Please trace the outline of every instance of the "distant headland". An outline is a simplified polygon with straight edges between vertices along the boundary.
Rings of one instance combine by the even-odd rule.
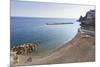
[[[80,24],[83,29],[88,30],[95,31],[95,10],[89,10],[84,17],[82,16],[81,15],[78,21],[82,23]]]

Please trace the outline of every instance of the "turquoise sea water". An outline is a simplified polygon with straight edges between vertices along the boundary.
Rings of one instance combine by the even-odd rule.
[[[76,19],[72,19],[58,18],[36,18],[20,17],[11,17],[11,47],[15,46],[16,45],[20,45],[26,43],[34,43],[38,44],[38,47],[40,51],[43,50],[48,50],[53,49],[57,47],[62,46],[62,44],[71,40],[77,33],[78,29],[80,26],[79,27],[79,22],[76,21]],[[68,23],[70,22],[74,24],[55,25],[46,25],[46,23]]]

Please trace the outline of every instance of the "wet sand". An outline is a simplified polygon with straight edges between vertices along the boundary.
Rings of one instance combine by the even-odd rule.
[[[29,65],[44,64],[53,64],[64,63],[68,63],[83,62],[91,62],[95,61],[95,36],[87,35],[87,33],[81,33],[79,32],[71,41],[65,44],[63,44],[65,45],[53,51],[52,53],[48,54],[45,53],[44,56],[36,55],[33,54],[29,55],[25,56],[27,55],[18,55],[18,63],[13,64],[12,60],[11,63],[11,65],[15,65],[13,66],[20,65]],[[13,57],[14,56],[11,56],[11,60]]]

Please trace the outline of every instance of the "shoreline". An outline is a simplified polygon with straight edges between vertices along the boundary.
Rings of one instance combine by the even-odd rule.
[[[32,56],[34,55],[25,56],[19,55],[19,63],[15,64],[12,64],[12,61],[11,64],[12,65],[16,65],[14,66],[18,65],[17,66],[29,65],[44,64],[54,64],[63,63],[67,63],[82,62],[88,62],[95,61],[95,37],[87,34],[88,33],[84,33],[78,32],[76,36],[70,41],[69,42],[64,44],[62,47],[58,48],[49,54],[44,53],[46,54],[42,57],[43,56]],[[26,61],[30,56],[32,61],[30,62],[28,62],[26,63],[22,61]]]

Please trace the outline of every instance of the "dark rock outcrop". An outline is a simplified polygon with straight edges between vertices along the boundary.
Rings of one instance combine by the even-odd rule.
[[[16,46],[11,49],[14,53],[15,51],[17,55],[30,54],[35,51],[37,50],[37,45],[35,44],[30,43],[26,43],[26,44]]]
[[[82,23],[80,24],[82,28],[89,30],[95,31],[95,10],[90,10],[90,12],[89,10],[83,18],[81,15],[78,21]]]

